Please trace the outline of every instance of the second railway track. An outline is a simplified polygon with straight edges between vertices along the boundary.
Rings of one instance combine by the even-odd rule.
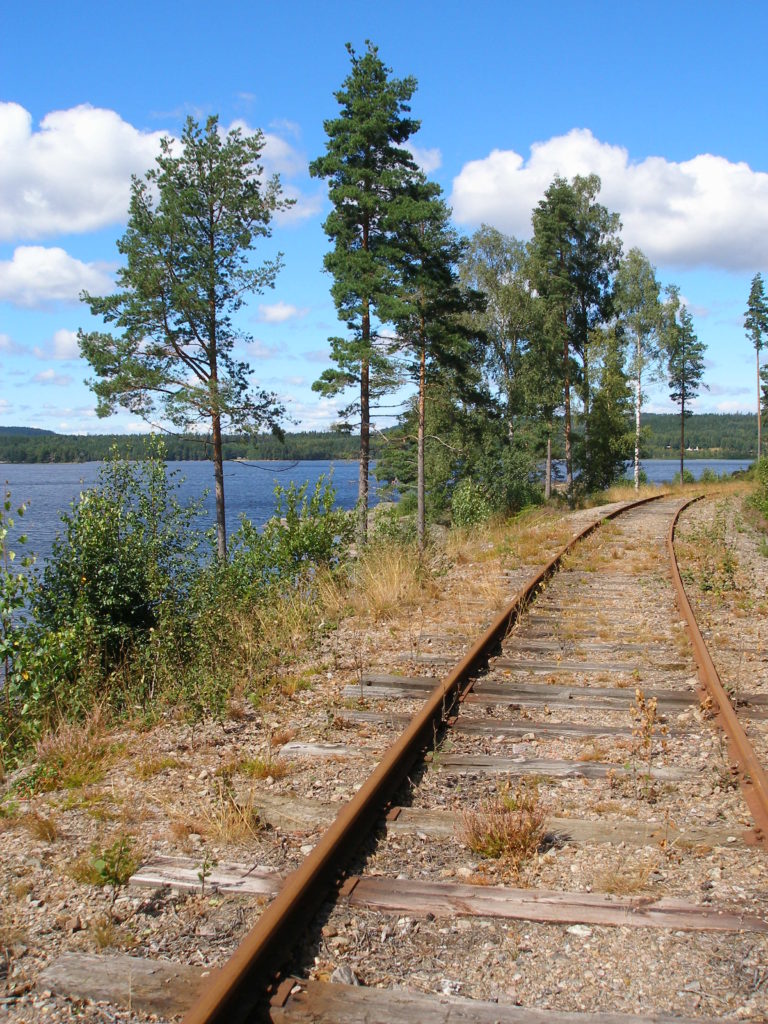
[[[751,818],[737,782],[749,789],[760,781],[741,765],[712,718],[718,702],[702,700],[691,643],[675,602],[667,549],[668,534],[682,500],[665,497],[622,512],[567,554],[559,570],[536,585],[537,596],[509,626],[500,615],[488,650],[477,643],[461,656],[457,630],[433,637],[429,651],[363,673],[347,693],[349,706],[339,713],[351,735],[360,728],[382,746],[390,737],[405,759],[391,779],[380,764],[327,832],[340,806],[307,799],[264,798],[261,813],[277,827],[306,832],[308,857],[293,875],[263,879],[263,893],[277,895],[231,961],[211,979],[185,1017],[186,1024],[239,1020],[357,1024],[554,1021],[569,1024],[768,1019],[768,865],[760,819]],[[524,831],[538,815],[542,821],[527,858],[520,853],[527,836],[510,834],[496,851],[470,835],[515,819]],[[742,691],[752,734],[768,729],[768,699]],[[430,694],[436,713],[413,725]],[[293,749],[296,757],[329,754],[325,751]],[[354,739],[335,756],[354,754]],[[353,835],[338,831],[346,819]],[[460,700],[447,695],[455,682]]]

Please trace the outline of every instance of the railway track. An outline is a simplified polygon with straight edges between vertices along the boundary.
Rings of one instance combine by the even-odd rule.
[[[718,684],[692,622],[684,627],[669,561],[672,529],[682,501],[663,497],[617,513],[565,555],[548,563],[465,653],[455,635],[433,638],[429,651],[366,674],[348,692],[347,724],[394,740],[356,796],[341,809],[311,800],[264,799],[262,812],[277,828],[325,829],[298,869],[286,878],[230,868],[233,886],[274,897],[230,961],[209,980],[184,1018],[185,1024],[219,1021],[330,1022],[561,1022],[565,1024],[683,1020],[768,1019],[768,872],[766,861],[768,786],[741,723]],[[768,698],[743,691],[739,699],[752,736],[768,731]],[[144,883],[163,883],[149,871]]]

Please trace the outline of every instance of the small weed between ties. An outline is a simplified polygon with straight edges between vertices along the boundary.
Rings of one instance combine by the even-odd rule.
[[[477,810],[466,811],[463,816],[464,838],[471,850],[484,856],[502,861],[514,876],[518,876],[521,866],[538,851],[543,840],[545,814],[538,793],[538,787],[529,783],[523,783],[513,788],[508,782],[495,797],[481,804]]]
[[[661,739],[662,750],[666,749],[667,725],[658,723],[657,698],[646,698],[642,689],[638,687],[635,691],[635,702],[629,707],[632,718],[632,730],[633,742],[631,752],[631,762],[634,780],[636,797],[640,795],[649,800],[655,800],[656,795],[651,773],[654,750],[655,731],[657,726]],[[638,762],[642,763],[642,774],[638,774]]]

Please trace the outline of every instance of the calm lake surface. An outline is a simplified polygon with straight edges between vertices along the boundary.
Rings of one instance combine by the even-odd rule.
[[[236,530],[242,513],[259,526],[275,513],[274,487],[278,484],[286,488],[292,481],[299,486],[308,483],[310,494],[320,476],[332,474],[337,506],[351,510],[357,501],[358,463],[348,461],[313,461],[246,463],[228,460],[224,465],[226,511],[228,533]],[[54,537],[60,526],[60,515],[81,492],[98,483],[100,462],[72,464],[0,464],[0,482],[7,482],[14,504],[27,503],[29,508],[20,524],[29,539],[26,550],[37,554],[38,564],[48,557]],[[181,505],[198,500],[208,490],[200,525],[204,530],[215,523],[214,480],[212,462],[167,462],[168,472],[179,472],[177,480],[182,481],[176,493]],[[375,500],[375,479],[371,478],[372,500]]]
[[[358,466],[356,462],[344,461],[334,462],[320,461],[246,463],[229,461],[224,464],[228,531],[235,531],[242,513],[259,526],[275,512],[274,490],[276,483],[286,487],[291,482],[301,485],[307,482],[311,491],[320,475],[332,473],[332,481],[337,493],[337,505],[346,509],[354,508],[357,495]],[[26,550],[37,555],[39,565],[50,553],[52,541],[60,525],[60,515],[81,492],[97,482],[100,462],[74,464],[0,464],[0,481],[8,483],[15,504],[24,502],[30,505],[21,525],[30,538]],[[198,499],[208,489],[201,529],[214,524],[213,469],[211,462],[168,462],[169,472],[177,471],[182,482],[177,494],[182,503]],[[752,460],[692,460],[686,460],[686,466],[697,480],[707,467],[719,475],[748,467]],[[649,482],[660,484],[671,480],[679,469],[679,460],[642,460]],[[375,500],[375,479],[371,478],[372,500]],[[633,475],[630,467],[626,476]]]

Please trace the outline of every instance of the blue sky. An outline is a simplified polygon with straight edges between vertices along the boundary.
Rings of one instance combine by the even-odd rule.
[[[308,176],[307,163],[324,150],[323,121],[338,111],[333,95],[348,72],[347,40],[361,51],[370,37],[396,76],[414,75],[420,83],[411,107],[423,126],[413,141],[425,170],[444,187],[459,228],[469,234],[483,221],[525,238],[531,211],[554,174],[599,173],[603,181],[602,202],[622,215],[626,248],[638,244],[654,262],[663,283],[678,283],[707,349],[709,389],[697,403],[701,411],[753,410],[754,352],[743,332],[743,315],[752,275],[768,271],[768,141],[762,112],[768,88],[765,54],[768,7],[762,3],[644,2],[457,3],[452,0],[366,5],[338,0],[322,4],[257,2],[96,4],[89,2],[5,5],[0,18],[0,424],[21,424],[75,432],[131,431],[143,425],[126,413],[98,421],[74,340],[76,329],[94,325],[76,296],[83,287],[96,294],[109,290],[118,258],[115,242],[124,230],[130,174],[150,167],[161,135],[177,135],[187,114],[265,130],[265,165],[280,173],[287,192],[299,201],[261,250],[265,258],[282,250],[285,264],[274,289],[250,300],[241,325],[255,340],[244,353],[256,368],[255,381],[283,397],[296,424],[318,430],[333,422],[342,400],[323,400],[310,387],[327,364],[328,337],[340,331],[321,260],[328,247],[321,223],[328,209],[324,185]],[[662,390],[651,396],[653,409],[669,408]]]

